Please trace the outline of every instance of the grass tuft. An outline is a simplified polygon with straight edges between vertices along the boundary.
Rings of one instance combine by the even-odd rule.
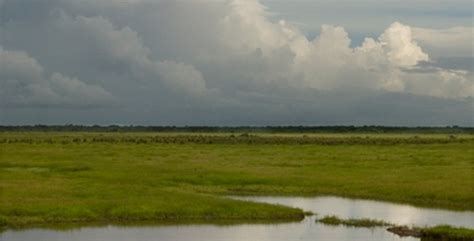
[[[321,219],[316,220],[316,222],[319,222],[328,225],[336,225],[334,226],[342,225],[352,227],[368,227],[366,228],[373,227],[390,226],[391,224],[385,222],[380,220],[366,219],[342,219],[336,216],[326,216]]]

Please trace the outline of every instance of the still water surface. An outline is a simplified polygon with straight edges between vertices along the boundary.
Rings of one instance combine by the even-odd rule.
[[[141,226],[120,227],[116,226],[86,227],[64,230],[44,229],[40,228],[24,230],[10,230],[0,234],[0,240],[5,241],[148,241],[152,240],[161,241],[300,241],[318,240],[331,241],[414,241],[419,239],[411,238],[401,238],[388,232],[383,228],[351,228],[340,226],[336,227],[323,225],[315,222],[315,217],[308,217],[300,222],[272,224],[246,224],[224,225],[209,224]],[[375,218],[399,224],[433,225],[440,224],[448,224],[474,228],[474,212],[458,212],[417,208],[409,206],[380,202],[329,197],[306,198],[256,197],[244,197],[239,199],[286,205],[301,208],[306,211],[318,213],[320,217],[326,215],[335,215],[345,218]]]
[[[310,211],[318,214],[318,216],[335,215],[341,218],[367,218],[381,220],[398,225],[433,226],[441,224],[464,227],[474,229],[474,211],[465,211],[461,212],[436,209],[421,208],[412,206],[385,202],[335,197],[322,197],[310,198],[288,197],[236,197],[237,199],[277,204],[300,208],[306,211]]]

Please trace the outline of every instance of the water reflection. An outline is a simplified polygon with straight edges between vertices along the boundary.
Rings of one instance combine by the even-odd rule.
[[[419,208],[407,205],[396,204],[392,203],[375,201],[351,199],[336,197],[297,198],[293,197],[232,197],[237,199],[285,205],[300,208],[306,211],[312,211],[320,216],[331,215],[335,215],[342,218],[368,218],[381,220],[399,225],[432,226],[442,224],[446,224],[454,226],[460,226],[468,228],[474,228],[474,212],[470,211],[452,211],[436,209]]]
[[[148,241],[152,240],[167,241],[288,241],[299,240],[303,241],[316,240],[332,241],[330,240],[345,241],[413,241],[418,240],[413,238],[400,238],[388,232],[381,228],[369,229],[363,229],[339,227],[332,227],[316,223],[313,218],[307,218],[301,222],[281,224],[239,224],[230,226],[193,224],[193,225],[122,227],[113,226],[97,227],[91,227],[69,230],[58,231],[45,229],[32,229],[20,231],[8,231],[0,235],[2,241]]]

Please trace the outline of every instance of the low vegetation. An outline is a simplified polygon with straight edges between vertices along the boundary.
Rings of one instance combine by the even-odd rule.
[[[474,230],[465,228],[455,227],[447,225],[439,225],[441,226],[429,227],[423,227],[425,228],[418,227],[396,226],[391,227],[387,229],[388,231],[398,235],[402,237],[407,237],[409,236],[421,238],[422,241],[470,241],[474,240]]]
[[[380,220],[366,219],[342,219],[336,216],[326,216],[324,217],[316,220],[317,222],[322,223],[328,225],[342,225],[352,227],[366,227],[368,228],[373,227],[390,226],[391,224],[385,222]]]
[[[459,135],[432,134],[424,135],[392,134],[338,134],[334,133],[330,134],[255,134],[243,133],[239,134],[219,133],[202,133],[198,134],[186,133],[162,133],[158,134],[148,133],[112,133],[108,132],[100,133],[87,133],[75,132],[66,134],[63,132],[28,132],[28,134],[20,134],[17,132],[0,132],[0,144],[13,144],[17,143],[32,144],[86,144],[88,143],[133,144],[240,144],[305,145],[388,145],[411,144],[437,144],[460,143],[467,143],[474,144],[474,135],[463,134]]]
[[[112,133],[90,132],[0,132],[0,225],[11,227],[51,223],[84,222],[122,222],[150,220],[272,220],[285,219],[300,220],[304,214],[302,210],[279,206],[226,199],[225,195],[294,195],[301,196],[332,195],[407,203],[420,206],[464,210],[474,210],[473,175],[474,138],[469,134],[347,134],[306,134],[211,133],[203,134],[181,133]]]
[[[447,225],[443,225],[432,227],[413,227],[399,226],[379,220],[367,219],[343,219],[336,216],[326,216],[315,221],[327,225],[334,225],[338,226],[341,225],[351,227],[363,227],[367,228],[382,227],[390,227],[387,230],[400,236],[405,237],[409,236],[422,238],[423,241],[427,241],[431,240],[435,241],[470,241],[474,240],[474,230],[465,228],[455,227]]]
[[[115,132],[129,133],[131,132],[152,133],[259,133],[257,134],[266,133],[274,134],[289,133],[316,133],[320,134],[325,133],[338,133],[349,134],[360,133],[365,134],[369,133],[376,134],[386,133],[405,134],[474,134],[474,127],[449,126],[441,127],[413,127],[391,126],[269,126],[263,127],[245,126],[229,127],[207,126],[187,126],[183,127],[171,126],[136,126],[112,125],[106,126],[94,125],[90,126],[84,125],[40,125],[0,126],[0,132],[5,132],[9,131],[18,132],[26,131],[30,132],[34,131],[45,132]]]
[[[465,228],[454,227],[446,225],[441,225],[443,226],[439,226],[428,228],[422,228],[420,229],[422,240],[436,240],[457,241],[470,241],[474,240],[474,230]]]

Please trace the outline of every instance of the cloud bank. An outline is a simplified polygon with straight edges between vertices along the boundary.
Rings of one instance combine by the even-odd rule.
[[[83,82],[76,78],[72,78],[55,72],[49,76],[45,76],[43,67],[37,61],[26,53],[21,51],[8,51],[4,50],[0,47],[0,84],[0,106],[51,106],[67,104],[72,107],[83,106],[94,106],[113,101],[111,94],[99,86],[90,85]]]
[[[413,27],[405,23],[394,22],[375,38],[367,36],[358,47],[352,45],[348,32],[341,26],[323,25],[315,38],[310,38],[296,25],[284,20],[274,20],[267,8],[257,0],[195,1],[151,0],[116,1],[96,1],[48,0],[43,2],[6,0],[1,6],[0,31],[0,122],[16,123],[26,119],[28,123],[44,122],[49,123],[66,122],[160,124],[211,124],[225,125],[254,124],[381,124],[403,125],[473,124],[472,113],[474,82],[472,65],[460,64],[455,61],[472,61],[472,27],[460,26],[447,29],[433,29]],[[44,114],[31,118],[31,112]],[[58,118],[66,113],[71,119]],[[102,113],[99,119],[96,108]]]

